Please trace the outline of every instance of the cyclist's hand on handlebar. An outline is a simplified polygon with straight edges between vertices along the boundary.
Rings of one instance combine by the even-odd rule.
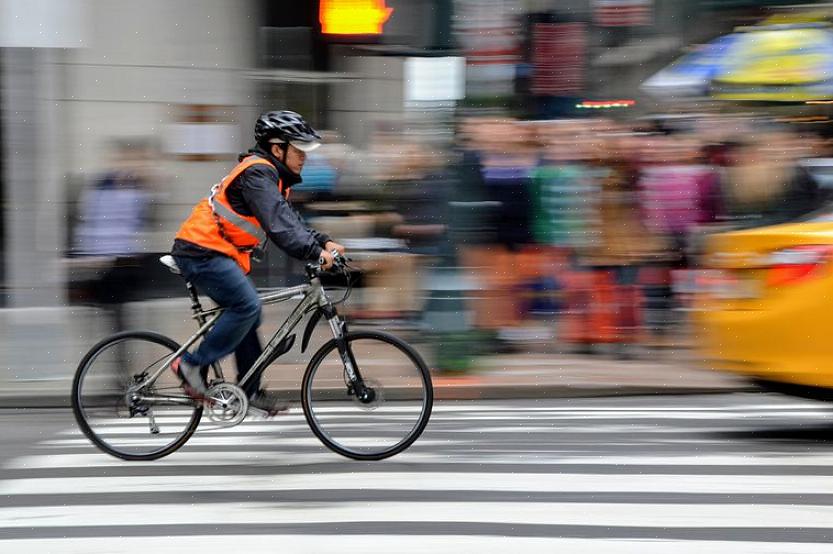
[[[334,241],[329,241],[325,244],[324,248],[326,251],[331,252],[335,249],[342,257],[345,253],[345,247],[342,245]]]
[[[321,251],[319,258],[319,264],[322,270],[328,270],[332,268],[334,264],[334,255],[328,250],[325,249]]]

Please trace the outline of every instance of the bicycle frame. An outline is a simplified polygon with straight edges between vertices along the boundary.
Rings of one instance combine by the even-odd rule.
[[[313,277],[308,284],[291,287],[274,292],[258,295],[263,305],[271,305],[302,295],[302,299],[264,347],[263,352],[248,371],[240,378],[238,386],[242,387],[257,373],[264,370],[272,360],[273,353],[307,313],[321,308],[324,312],[334,336],[339,341],[345,333],[345,327],[324,290],[319,277]],[[161,396],[146,397],[137,393],[154,382],[167,369],[174,360],[185,352],[210,330],[225,310],[219,307],[204,311],[192,286],[188,282],[187,287],[191,295],[193,316],[200,324],[199,330],[185,342],[145,379],[129,388],[128,393],[138,400],[150,401],[159,400],[188,403],[193,402],[189,397],[169,396]],[[339,347],[347,374],[352,383],[356,380],[357,374],[354,363],[348,349]],[[223,380],[222,370],[218,362],[212,365],[216,378]]]

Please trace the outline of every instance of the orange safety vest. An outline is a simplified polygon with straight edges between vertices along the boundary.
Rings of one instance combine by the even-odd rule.
[[[176,234],[176,238],[222,253],[234,259],[247,274],[251,270],[251,255],[255,249],[264,247],[268,239],[267,235],[255,217],[241,215],[233,210],[226,195],[227,187],[247,168],[257,164],[274,165],[267,160],[254,156],[249,156],[243,160],[225,177],[217,184],[212,187],[210,195],[199,202]],[[289,195],[289,189],[284,191],[283,183],[279,180],[277,184],[279,191],[286,199]]]

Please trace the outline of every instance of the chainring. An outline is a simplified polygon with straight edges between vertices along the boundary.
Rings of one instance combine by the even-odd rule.
[[[208,400],[205,407],[209,420],[223,427],[231,427],[237,425],[243,421],[247,415],[249,404],[247,396],[241,388],[230,383],[222,382],[209,387],[206,397]]]

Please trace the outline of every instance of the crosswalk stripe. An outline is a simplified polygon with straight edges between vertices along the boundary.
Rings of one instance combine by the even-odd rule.
[[[337,460],[334,454],[325,448],[316,437],[292,439],[282,439],[278,450],[259,451],[245,450],[237,451],[203,452],[180,451],[162,460],[152,461],[132,461],[128,464],[132,467],[147,466],[233,464],[276,464],[281,462],[276,453],[283,452],[295,456],[292,446],[319,446],[322,453],[322,459],[332,461]],[[101,453],[80,453],[78,454],[53,454],[41,456],[25,456],[17,458],[4,465],[4,469],[34,469],[60,467],[65,468],[94,467],[118,467],[126,465],[126,461]],[[426,447],[446,444],[446,442],[426,439],[421,446]],[[241,440],[233,443],[233,445],[245,446]],[[212,441],[207,443],[217,447],[217,443]],[[408,458],[411,459],[413,453],[409,453]],[[94,448],[87,442],[89,449]]]
[[[392,534],[319,536],[276,534],[252,535],[188,535],[174,537],[130,537],[126,544],[120,544],[113,538],[30,539],[5,541],[0,544],[7,546],[9,552],[30,552],[56,554],[116,554],[142,552],[175,552],[179,554],[204,554],[208,543],[212,550],[230,552],[256,552],[263,549],[265,545],[280,545],[281,552],[344,552],[359,551],[365,554],[421,554],[428,551],[434,554],[459,554],[463,552],[493,553],[520,552],[527,554],[550,554],[554,552],[608,554],[699,554],[706,552],[728,552],[766,554],[830,554],[830,545],[792,542],[770,543],[749,541],[740,544],[735,541],[694,541],[587,539],[422,534],[414,536]]]
[[[792,413],[803,411],[823,411],[816,402],[796,403],[765,403],[741,405],[717,406],[698,406],[694,405],[638,406],[631,405],[618,407],[614,406],[542,406],[528,405],[520,407],[512,404],[495,403],[499,401],[456,401],[435,405],[435,412],[474,412],[478,411],[486,413],[509,412],[550,412],[554,413],[567,412],[584,413],[588,412],[601,413],[611,412],[616,413],[637,411],[650,412],[698,411],[703,412],[733,412],[756,411],[769,412],[783,410]],[[533,402],[548,403],[547,399]]]
[[[631,429],[627,435],[628,441],[622,441],[623,428],[611,428],[605,433],[620,436],[605,438],[603,443],[599,443],[598,447],[633,446],[635,440],[648,440],[672,446],[676,444],[726,446],[726,441],[718,438],[712,439],[700,439],[686,438],[686,433],[674,433],[670,431],[653,431],[642,433]],[[281,445],[281,437],[287,435],[275,435],[253,433],[225,434],[218,432],[213,434],[197,433],[187,444],[186,449],[197,446],[259,446],[271,448]],[[542,446],[534,441],[539,435],[525,432],[519,436],[519,429],[505,431],[484,437],[482,433],[469,430],[440,430],[429,427],[425,435],[436,436],[441,443],[450,445],[466,443],[466,441],[448,439],[442,440],[443,436],[453,437],[457,435],[463,436],[479,434],[482,445],[478,450],[492,448],[495,442],[502,442],[506,439],[505,434],[513,434],[531,446]],[[48,440],[37,444],[36,448],[50,451],[88,449],[94,448],[88,438],[72,438],[70,439]],[[570,431],[562,429],[548,428],[548,433],[557,433],[559,440],[559,451],[563,456],[576,454],[568,448],[570,444],[575,444],[576,440],[587,443],[580,437],[585,434],[580,431]],[[414,444],[415,449],[425,442],[421,439]],[[514,447],[518,448],[517,441],[512,441]],[[303,434],[310,434],[307,429]]]
[[[581,465],[600,466],[627,466],[632,465],[666,467],[688,466],[779,467],[796,467],[833,471],[833,455],[811,454],[803,457],[763,456],[751,457],[747,455],[712,455],[667,457],[648,455],[614,456],[571,456],[557,460],[547,459],[520,459],[516,456],[507,456],[496,459],[481,459],[477,462],[485,466],[502,464],[525,465],[553,465],[568,473],[571,466]],[[278,455],[290,455],[293,464],[302,458],[306,463],[312,457],[323,462],[338,460],[329,450],[325,450],[316,438],[280,441],[277,448],[263,451],[248,450],[198,451],[183,450],[162,460],[129,462],[129,467],[189,466],[200,465],[273,465],[287,462]],[[4,469],[88,468],[103,467],[125,467],[127,462],[102,453],[86,453],[56,454],[17,457],[5,464]],[[436,454],[422,451],[427,447],[448,444],[444,441],[426,439],[420,442],[420,449],[410,451],[401,457],[409,462],[437,460]],[[244,447],[255,438],[242,437],[234,440],[212,440],[194,441],[193,446],[237,446]],[[321,445],[321,453],[298,453],[291,445]],[[471,463],[469,458],[459,457],[442,461],[447,464]],[[89,450],[93,448],[88,441],[79,439]]]
[[[214,521],[227,525],[240,524],[301,524],[337,522],[474,522],[485,523],[583,525],[589,522],[596,526],[655,527],[661,528],[689,527],[692,521],[707,521],[712,528],[749,528],[768,527],[777,520],[779,528],[829,528],[833,519],[833,506],[806,506],[799,510],[791,506],[754,504],[736,505],[660,504],[556,503],[544,502],[512,505],[511,509],[503,502],[428,502],[419,504],[419,510],[415,510],[413,503],[378,501],[374,502],[307,503],[285,504],[278,510],[274,510],[274,503],[206,503],[189,505],[175,504],[145,504],[138,522],[136,511],[131,505],[79,505],[70,510],[62,506],[0,508],[0,528],[66,526],[165,525],[199,524]]]
[[[614,475],[606,474],[532,473],[508,475],[501,473],[431,473],[430,478],[415,479],[413,473],[389,472],[358,477],[350,472],[333,472],[316,475],[237,476],[213,476],[208,480],[199,475],[114,477],[110,476],[69,478],[53,477],[31,479],[25,478],[0,481],[0,495],[53,494],[85,494],[101,492],[161,491],[172,490],[195,491],[218,490],[268,490],[383,489],[443,491],[450,490],[585,492],[595,491],[616,492],[635,492],[720,493],[731,494],[754,493],[799,493],[833,494],[833,480],[828,476],[805,475],[799,476],[743,475],[639,474]]]

